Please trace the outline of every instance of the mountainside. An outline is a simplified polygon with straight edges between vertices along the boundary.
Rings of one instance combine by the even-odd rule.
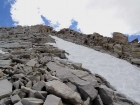
[[[56,43],[55,39],[49,35],[52,34],[61,37],[66,40],[72,41],[76,43],[88,46],[95,46],[96,49],[106,51],[115,52],[116,56],[121,58],[129,58],[132,63],[139,64],[138,53],[139,55],[139,43],[128,43],[126,37],[119,33],[114,33],[116,37],[112,38],[105,38],[97,34],[89,35],[87,36],[70,30],[65,29],[58,32],[53,31],[53,28],[48,26],[37,25],[35,26],[30,26],[24,27],[20,26],[14,27],[0,27],[0,49],[2,50],[0,56],[0,105],[53,105],[139,105],[139,104],[120,93],[104,78],[98,74],[93,74],[87,69],[83,68],[81,63],[76,63],[68,60],[66,55],[70,53],[62,49],[59,49],[46,43]],[[110,44],[113,44],[110,51],[107,46]],[[127,50],[126,46],[128,48],[127,57],[124,51]],[[107,39],[105,44],[101,42],[105,39]],[[94,43],[96,41],[95,45],[91,42],[93,38]],[[108,39],[110,39],[110,43],[108,45]],[[131,53],[136,52],[135,56]],[[132,51],[133,46],[135,50]],[[129,55],[129,50],[131,52]]]
[[[123,33],[115,32],[113,34],[113,38],[108,37],[104,37],[101,35],[97,33],[95,33],[87,35],[79,33],[69,29],[63,29],[57,32],[55,31],[52,31],[52,35],[54,35],[68,41],[78,44],[86,46],[94,49],[98,51],[110,54],[118,58],[120,58],[128,61],[129,62],[138,66],[140,65],[140,44],[138,43],[138,39],[136,39],[130,42],[128,42],[128,37],[122,34]]]

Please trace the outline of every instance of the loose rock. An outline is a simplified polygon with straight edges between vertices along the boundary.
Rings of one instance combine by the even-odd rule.
[[[6,79],[4,80],[0,80],[0,99],[10,96],[10,95],[12,92],[12,84]]]
[[[74,104],[81,104],[82,102],[81,98],[79,94],[73,91],[73,90],[63,83],[57,80],[52,80],[54,81],[46,82],[46,87],[47,91],[60,97],[66,99],[70,101]]]
[[[43,104],[43,100],[35,98],[23,98],[21,101],[23,105],[42,105]]]
[[[15,96],[10,96],[11,98],[12,103],[14,104],[20,101],[21,100],[19,96],[17,95],[13,95]]]
[[[51,102],[51,105],[63,105],[62,100],[61,102],[61,98],[57,97],[54,95],[48,95],[43,105],[49,105]]]

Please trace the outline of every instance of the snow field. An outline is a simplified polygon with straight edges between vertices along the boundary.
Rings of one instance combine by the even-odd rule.
[[[54,36],[51,36],[56,40],[56,44],[54,43],[50,44],[55,46],[61,49],[63,49],[71,55],[68,56],[67,54],[67,56],[70,61],[82,63],[84,65],[82,65],[83,67],[88,69],[93,73],[99,74],[105,78],[116,88],[118,92],[125,94],[127,97],[131,98],[136,101],[140,103],[140,68],[137,67],[124,60],[119,59],[112,56],[108,54],[102,53],[86,47],[69,42],[63,40]]]

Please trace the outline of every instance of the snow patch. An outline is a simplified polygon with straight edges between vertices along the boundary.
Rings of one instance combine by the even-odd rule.
[[[72,61],[82,63],[84,68],[85,68],[89,69],[92,73],[96,73],[99,74],[108,80],[112,85],[116,87],[117,91],[136,101],[140,103],[140,68],[137,67],[124,60],[119,59],[112,56],[108,54],[102,53],[86,47],[69,42],[63,40],[54,36],[50,36],[53,37],[56,41],[56,47],[63,49],[71,55],[68,56],[67,54],[68,59]]]
[[[3,52],[0,48],[0,54],[6,54],[8,52]]]

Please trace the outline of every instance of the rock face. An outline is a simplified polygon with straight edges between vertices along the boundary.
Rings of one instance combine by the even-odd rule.
[[[124,96],[118,94],[115,89],[106,79],[101,76],[97,74],[93,74],[88,70],[82,67],[81,63],[72,62],[67,59],[65,54],[69,54],[63,50],[47,44],[51,42],[55,43],[55,40],[48,34],[52,34],[60,37],[66,40],[79,44],[93,48],[99,51],[109,51],[116,54],[118,57],[127,59],[131,62],[135,64],[140,64],[140,53],[139,44],[134,42],[128,44],[123,35],[123,40],[117,41],[111,38],[104,37],[97,33],[87,35],[79,33],[69,29],[63,29],[58,32],[54,31],[52,27],[40,25],[35,26],[30,26],[24,27],[20,26],[14,27],[8,27],[0,28],[0,47],[5,53],[0,53],[0,105],[131,105],[138,105],[137,103],[128,99]],[[118,39],[121,37],[117,37]]]

